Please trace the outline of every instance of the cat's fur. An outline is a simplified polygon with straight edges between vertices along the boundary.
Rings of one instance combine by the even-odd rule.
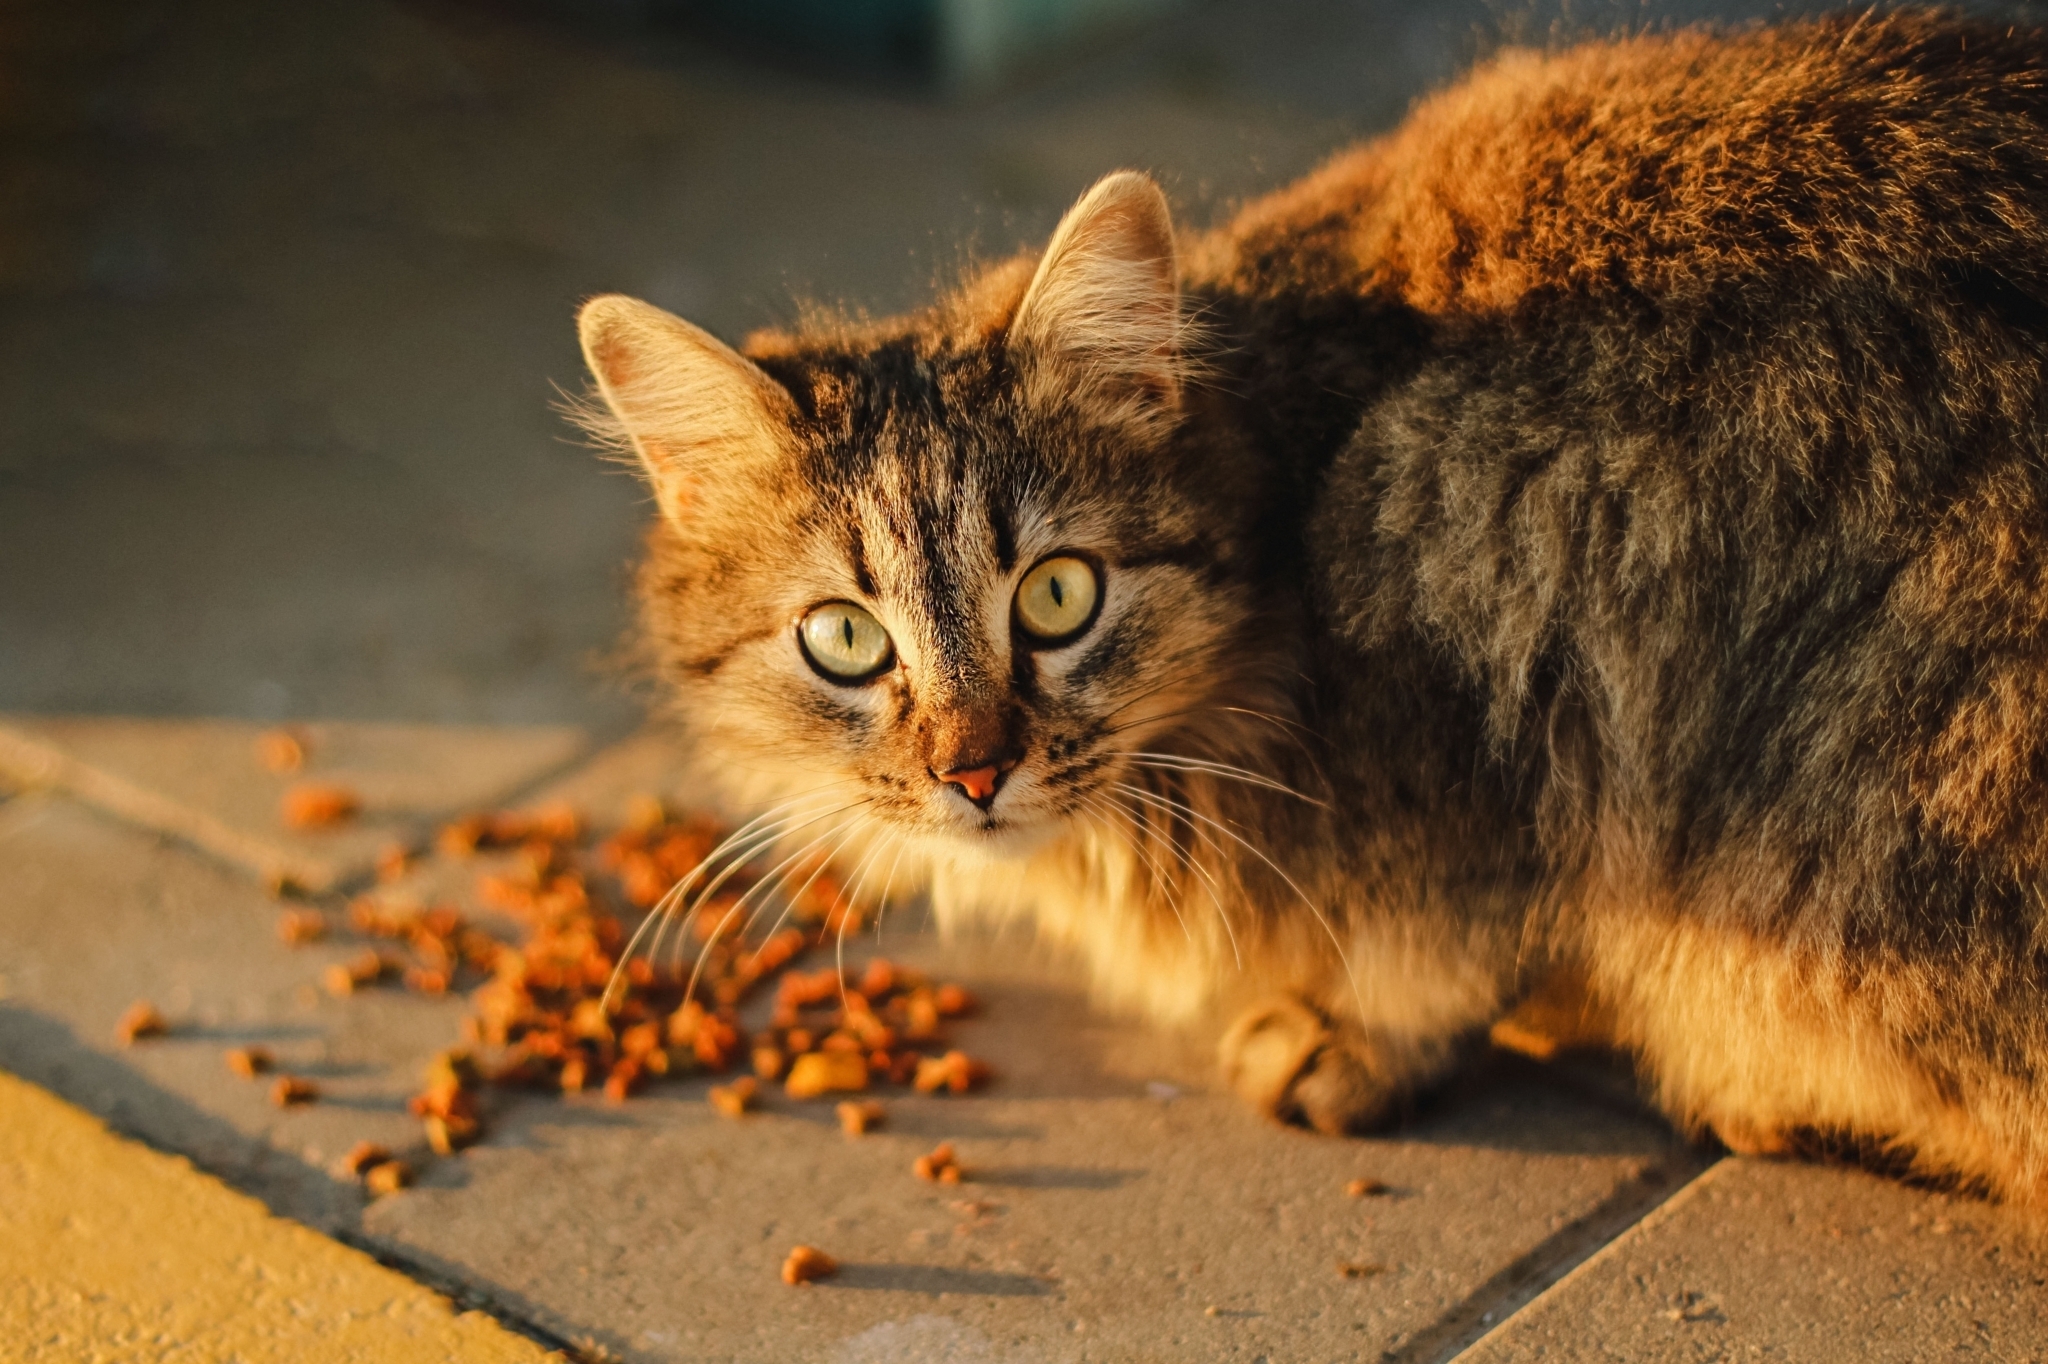
[[[1107,179],[1070,213],[1044,256],[990,268],[926,314],[753,337],[740,355],[648,305],[601,297],[581,317],[598,387],[649,473],[662,507],[642,579],[644,617],[701,751],[745,794],[784,811],[785,847],[834,853],[871,892],[929,882],[942,914],[1024,914],[1091,955],[1105,990],[1171,1018],[1241,1009],[1224,1051],[1232,1081],[1267,1110],[1337,1131],[1383,1120],[1548,973],[1581,973],[1668,1112],[1750,1151],[1837,1136],[2020,1200],[2048,1203],[2048,41],[2039,33],[1913,12],[1505,53],[1374,141],[1204,235],[1174,238],[1159,191],[1134,174]],[[1097,625],[1074,645],[1034,654],[1012,630],[1010,595],[1035,560],[1062,548],[1095,556],[1108,593]],[[834,598],[866,605],[895,636],[898,667],[859,689],[824,682],[798,656],[795,622]],[[983,758],[1017,764],[987,815],[938,775]]]

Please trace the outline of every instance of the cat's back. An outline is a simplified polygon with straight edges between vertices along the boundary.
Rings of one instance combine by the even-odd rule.
[[[1867,13],[1725,33],[1701,29],[1588,44],[1553,54],[1511,49],[1418,106],[1396,132],[1344,154],[1298,185],[1250,206],[1210,247],[1210,272],[1255,274],[1282,256],[1289,268],[1340,276],[1435,318],[1494,316],[1589,296],[1657,299],[1786,268],[1889,268],[1956,261],[1994,261],[2045,279],[2048,275],[2048,39],[2041,31],[1910,10],[1883,16]]]

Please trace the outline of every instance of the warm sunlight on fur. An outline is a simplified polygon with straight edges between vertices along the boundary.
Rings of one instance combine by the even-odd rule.
[[[981,270],[924,313],[873,323],[819,317],[732,348],[648,305],[609,295],[584,307],[581,336],[602,403],[592,427],[642,466],[661,505],[639,581],[645,640],[706,775],[757,818],[732,846],[783,888],[829,859],[867,900],[929,893],[942,922],[1021,921],[1086,955],[1106,1001],[1224,1032],[1224,1074],[1265,1112],[1333,1133],[1394,1121],[1489,1033],[1529,1053],[1605,1038],[1636,1054],[1648,1093],[1679,1123],[1755,1153],[1847,1153],[2031,1204],[2048,1198],[2048,360],[2048,45],[2039,33],[1908,12],[1504,54],[1376,140],[1205,233],[1176,235],[1162,191],[1139,173],[1114,173],[1081,198],[1042,252]]]

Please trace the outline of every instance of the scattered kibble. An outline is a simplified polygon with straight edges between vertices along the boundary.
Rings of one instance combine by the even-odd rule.
[[[1389,1192],[1389,1186],[1375,1178],[1364,1177],[1351,1179],[1345,1186],[1345,1193],[1352,1198],[1362,1198],[1382,1195]]]
[[[1345,1261],[1336,1266],[1338,1275],[1345,1279],[1360,1279],[1374,1276],[1386,1272],[1387,1266],[1382,1263]]]
[[[721,1115],[739,1119],[755,1108],[758,1101],[758,1084],[752,1076],[742,1076],[728,1085],[711,1087],[707,1096],[710,1103]]]
[[[164,1036],[169,1032],[169,1026],[164,1017],[151,1002],[144,1000],[133,1003],[122,1015],[116,1026],[116,1034],[122,1045],[131,1045],[137,1041]]]
[[[876,1100],[841,1101],[836,1108],[837,1118],[844,1133],[850,1137],[859,1137],[878,1128],[885,1122],[886,1111],[882,1103]]]
[[[960,1183],[966,1177],[958,1161],[952,1142],[943,1142],[931,1152],[918,1158],[913,1165],[913,1172],[919,1179],[951,1185]]]
[[[965,1093],[985,1082],[991,1073],[986,1065],[955,1049],[939,1057],[922,1059],[916,1063],[914,1086],[921,1093],[935,1093],[943,1089],[955,1093]]]
[[[360,798],[351,788],[335,784],[305,782],[294,785],[285,792],[281,804],[281,816],[287,826],[296,829],[316,829],[330,827],[353,818],[361,808]]]
[[[799,1055],[795,1060],[784,1083],[785,1091],[791,1098],[806,1099],[819,1097],[827,1093],[866,1090],[869,1082],[868,1059],[858,1050],[819,1050]]]
[[[268,770],[281,775],[295,773],[303,767],[306,759],[306,743],[300,734],[288,729],[271,729],[260,734],[255,742],[258,761]]]
[[[391,1159],[370,1166],[362,1176],[364,1185],[373,1196],[380,1197],[395,1193],[410,1184],[412,1176],[409,1166],[401,1160]]]
[[[362,1178],[369,1169],[391,1159],[391,1153],[385,1146],[369,1141],[359,1141],[335,1164],[336,1173],[354,1179]]]
[[[260,1046],[251,1046],[228,1050],[224,1055],[225,1064],[230,1071],[241,1078],[252,1080],[274,1068],[274,1056],[268,1049]]]
[[[316,910],[286,910],[278,916],[277,929],[280,939],[289,946],[299,946],[319,941],[326,937],[328,924],[325,915]]]
[[[480,1094],[483,1075],[469,1051],[457,1048],[439,1053],[425,1069],[423,1090],[408,1100],[408,1112],[421,1119],[428,1144],[437,1155],[449,1155],[474,1143],[482,1137]]]
[[[310,1104],[318,1100],[320,1093],[317,1083],[307,1078],[285,1075],[279,1077],[272,1087],[270,1094],[271,1102],[279,1108]]]
[[[806,1285],[837,1273],[839,1265],[835,1258],[814,1247],[799,1245],[790,1252],[781,1269],[781,1277],[784,1283],[794,1286]]]
[[[400,842],[385,845],[378,853],[375,865],[377,881],[387,884],[402,879],[411,868],[412,856],[410,849]]]

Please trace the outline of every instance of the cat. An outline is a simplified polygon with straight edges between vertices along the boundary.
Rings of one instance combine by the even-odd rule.
[[[2035,1206],[2048,1202],[2048,40],[2041,32],[1912,10],[1504,51],[1372,140],[1204,233],[1177,233],[1161,189],[1135,171],[1105,177],[1067,213],[1044,250],[983,268],[923,312],[879,322],[821,316],[729,346],[644,302],[603,295],[579,314],[596,424],[643,468],[658,508],[638,586],[645,634],[705,767],[764,812],[741,851],[839,860],[854,891],[877,898],[925,887],[944,922],[1022,917],[1089,957],[1102,993],[1166,1020],[1224,1020],[1223,1073],[1257,1107],[1329,1133],[1379,1127],[1454,1069],[1487,1027],[1552,979],[1577,979],[1659,1105],[1685,1129],[1758,1154],[1845,1143],[1911,1171]]]

